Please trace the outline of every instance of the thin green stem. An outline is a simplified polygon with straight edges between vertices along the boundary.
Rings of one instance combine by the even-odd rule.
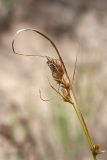
[[[78,118],[84,131],[87,139],[90,146],[90,150],[91,149],[95,146],[94,145],[92,141],[91,137],[87,128],[86,123],[79,108],[77,108],[77,105],[76,107],[74,103],[73,106]]]
[[[68,101],[70,102],[68,103],[72,104],[78,118],[82,127],[85,134],[90,147],[91,152],[93,149],[94,147],[94,144],[90,135],[85,121],[83,117],[82,113],[77,105],[75,98],[73,96],[73,99]],[[98,160],[96,158],[96,155],[93,154],[93,151],[92,153],[93,157],[94,160]]]
[[[93,154],[93,159],[96,160],[97,160],[96,155]]]

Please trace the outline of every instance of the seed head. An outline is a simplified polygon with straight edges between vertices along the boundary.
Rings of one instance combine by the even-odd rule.
[[[52,73],[52,75],[55,81],[59,84],[61,83],[63,78],[64,72],[63,68],[59,60],[50,58],[48,56],[47,61],[47,63]]]

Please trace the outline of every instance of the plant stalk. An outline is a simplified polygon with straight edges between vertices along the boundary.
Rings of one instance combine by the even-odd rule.
[[[79,120],[85,134],[90,147],[91,152],[93,149],[95,145],[94,144],[90,135],[85,121],[83,117],[82,113],[77,105],[76,101],[73,95],[72,99],[69,100],[69,103],[72,104],[73,107]],[[93,157],[94,160],[98,160],[96,158],[96,155],[93,154],[93,151],[92,153]]]
[[[97,160],[96,155],[93,154],[93,159],[96,160]]]

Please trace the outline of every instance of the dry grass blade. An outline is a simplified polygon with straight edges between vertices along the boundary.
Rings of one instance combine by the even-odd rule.
[[[16,54],[26,56],[38,56],[43,58],[47,58],[49,56],[45,56],[33,54],[34,55],[30,54],[25,54],[16,52],[15,49],[14,45],[18,35],[22,33],[23,32],[27,31],[31,31],[37,33],[49,41],[55,50],[58,57],[62,65],[65,72],[67,78],[70,84],[70,79],[67,72],[66,68],[63,61],[57,48],[53,41],[47,36],[39,31],[34,29],[26,28],[28,29],[22,29],[17,31],[12,42],[12,49],[15,55]]]
[[[52,100],[54,100],[52,99],[56,97],[53,97],[49,99],[45,99],[42,97],[41,90],[39,88],[39,92],[40,98],[41,100],[47,102]]]

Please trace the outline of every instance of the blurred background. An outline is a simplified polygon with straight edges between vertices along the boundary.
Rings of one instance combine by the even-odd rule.
[[[63,102],[61,98],[50,88],[47,78],[53,83],[49,69],[48,69],[45,58],[35,57],[26,57],[14,55],[12,51],[11,43],[17,30],[24,28],[35,28],[49,36],[54,41],[58,48],[64,61],[70,76],[72,79],[76,54],[78,54],[78,60],[74,85],[79,105],[87,122],[90,133],[95,143],[96,144],[100,144],[103,149],[107,150],[107,79],[107,0],[46,0],[0,0],[0,160],[80,160],[91,160],[92,156],[84,134],[72,107],[68,104]],[[52,57],[56,56],[55,52],[51,45],[42,37],[32,32],[21,34],[16,41],[15,46],[17,51],[24,53],[47,55],[47,54]],[[107,153],[98,156],[98,160],[107,160]],[[53,99],[49,102],[45,102],[40,99],[39,90],[40,88],[43,99]]]

